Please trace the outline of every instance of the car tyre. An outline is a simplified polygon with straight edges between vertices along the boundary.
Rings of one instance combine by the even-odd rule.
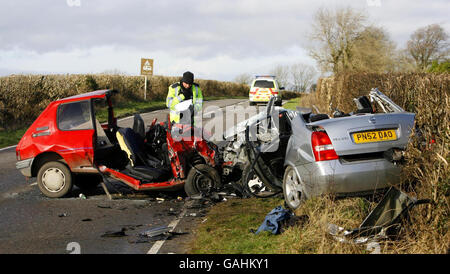
[[[202,194],[207,194],[217,188],[221,185],[221,179],[219,174],[217,170],[210,166],[205,164],[198,164],[191,168],[187,176],[186,181],[184,187],[186,194],[191,197],[196,196]]]
[[[40,190],[45,196],[52,198],[59,198],[64,196],[68,194],[71,190],[73,186],[72,178],[72,174],[69,168],[64,163],[56,161],[52,161],[44,164],[39,170],[37,177],[37,183]]]
[[[285,171],[283,178],[283,192],[285,200],[287,206],[294,210],[300,207],[302,203],[306,200],[306,198],[303,184],[292,166],[288,166]]]
[[[251,102],[250,100],[249,105],[249,106],[253,106],[257,104],[255,102]]]

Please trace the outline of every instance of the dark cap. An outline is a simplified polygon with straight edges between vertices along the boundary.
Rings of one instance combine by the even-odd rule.
[[[182,76],[181,82],[184,82],[188,84],[192,85],[194,81],[194,74],[188,71],[184,73],[183,74],[183,78]]]

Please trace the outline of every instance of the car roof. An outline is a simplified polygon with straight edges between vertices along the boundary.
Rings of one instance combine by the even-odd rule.
[[[276,76],[267,75],[263,76],[257,76],[259,75],[255,76],[255,80],[275,80]]]
[[[76,95],[64,98],[57,100],[57,102],[76,101],[84,100],[88,99],[97,98],[104,98],[108,96],[112,95],[112,93],[117,93],[117,91],[115,90],[106,89],[102,90],[98,90],[81,94]]]

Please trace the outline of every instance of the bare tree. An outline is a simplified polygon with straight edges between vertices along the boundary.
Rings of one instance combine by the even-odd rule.
[[[392,71],[395,72],[412,72],[416,71],[416,67],[414,63],[414,61],[410,55],[407,49],[400,49],[395,51],[392,58],[394,62],[393,61]]]
[[[250,85],[252,81],[253,77],[251,74],[247,73],[243,73],[238,75],[234,78],[234,82],[241,84],[243,84]]]
[[[440,25],[436,24],[432,24],[422,28],[417,29],[411,36],[409,41],[407,43],[407,50],[410,55],[413,59],[416,65],[416,69],[423,71],[434,61],[439,61],[448,56],[449,51],[448,42],[447,44],[448,35],[445,31]]]
[[[364,24],[367,16],[360,12],[347,7],[338,9],[334,12],[324,8],[319,9],[315,14],[312,29],[311,40],[318,43],[317,47],[310,50],[310,56],[315,59],[323,72],[331,71],[335,74],[350,67],[350,61],[352,54],[353,45],[360,32],[364,29]]]
[[[290,66],[290,73],[292,84],[292,90],[294,90],[300,92],[306,92],[314,82],[317,73],[315,69],[311,66],[305,64],[299,63]]]
[[[276,76],[277,80],[277,81],[281,87],[287,87],[287,86],[289,83],[289,66],[285,65],[277,65],[277,66],[273,68],[270,72],[270,74]]]
[[[350,70],[361,72],[373,72],[382,73],[394,70],[395,44],[390,38],[388,34],[381,28],[373,26],[368,26],[355,37],[355,41],[353,43],[351,58],[349,62],[351,66]]]

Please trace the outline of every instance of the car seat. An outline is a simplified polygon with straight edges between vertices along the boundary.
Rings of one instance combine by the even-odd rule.
[[[134,132],[138,134],[138,135],[142,137],[142,139],[145,139],[145,124],[142,118],[139,114],[135,114],[134,117],[133,128]]]
[[[170,174],[167,168],[162,161],[150,155],[145,152],[145,145],[143,139],[135,131],[130,128],[119,128],[116,134],[120,147],[127,154],[129,161],[129,165],[127,165],[126,170],[133,175],[152,181],[159,181],[168,178]]]
[[[357,113],[373,113],[373,110],[372,105],[369,99],[365,96],[361,96],[357,98],[355,98],[353,99],[356,104],[358,109],[354,112]]]

